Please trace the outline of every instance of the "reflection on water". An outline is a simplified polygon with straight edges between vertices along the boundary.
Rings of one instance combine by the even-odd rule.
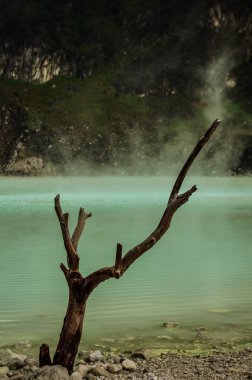
[[[185,206],[179,209],[175,216],[170,230],[162,240],[132,266],[120,281],[110,280],[99,286],[89,300],[84,331],[87,342],[129,342],[137,336],[139,341],[147,339],[155,346],[198,341],[234,342],[247,341],[252,339],[251,315],[252,311],[252,257],[251,253],[252,239],[252,178],[187,178],[187,186],[197,184],[199,189]],[[173,179],[161,178],[97,178],[58,178],[16,179],[0,178],[0,231],[1,253],[0,280],[0,345],[26,339],[36,342],[48,341],[55,343],[60,331],[67,300],[67,285],[58,265],[66,260],[58,222],[54,214],[53,199],[57,192],[61,194],[62,206],[65,211],[70,211],[70,223],[73,228],[80,205],[94,213],[88,221],[79,248],[82,274],[86,274],[100,267],[114,264],[116,242],[122,242],[124,252],[145,238],[157,224],[165,206]],[[175,327],[162,327],[163,322],[178,322]]]

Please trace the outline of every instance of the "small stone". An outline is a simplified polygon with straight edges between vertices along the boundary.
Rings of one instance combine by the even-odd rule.
[[[90,368],[90,373],[91,373],[96,376],[102,376],[110,378],[112,378],[112,375],[103,367],[101,366],[98,366]]]
[[[112,359],[115,364],[119,364],[121,361],[121,359],[119,355],[114,354],[110,354],[111,361]]]
[[[103,354],[98,350],[94,351],[93,351],[89,354],[89,358],[91,362],[102,361],[103,359]]]
[[[18,361],[23,363],[23,367],[25,366],[24,362],[27,357],[26,355],[21,355],[11,351],[12,350],[6,349],[8,350],[0,350],[0,365],[9,367],[10,369],[9,363],[13,364],[14,360],[12,359],[17,359]]]
[[[115,341],[115,339],[111,338],[103,338],[102,341],[105,342],[110,343],[114,343]]]
[[[128,359],[124,359],[126,360],[123,360],[122,365],[125,370],[130,371],[135,371],[137,369],[136,364],[134,361]]]
[[[201,331],[202,332],[207,331],[207,328],[203,326],[202,326],[195,328],[195,331]]]
[[[137,349],[139,350],[134,351],[131,356],[133,357],[131,358],[138,358],[143,360],[147,360],[151,358],[153,356],[150,350],[143,350]]]
[[[137,339],[133,336],[127,336],[120,339],[122,341],[134,341]]]
[[[78,372],[73,372],[70,377],[71,380],[82,380],[82,377],[80,373]]]
[[[69,380],[69,376],[67,370],[59,365],[54,365],[56,366],[45,366],[31,373],[29,373],[25,375],[24,380]]]
[[[168,328],[175,328],[179,326],[179,323],[177,322],[164,322],[162,325],[163,327]]]
[[[22,374],[17,374],[13,376],[12,375],[10,379],[13,380],[23,380],[24,379],[24,375]]]
[[[31,344],[29,341],[18,341],[15,345],[15,349],[20,349],[31,348],[32,345]]]
[[[85,361],[80,359],[80,361],[79,359],[76,363],[76,367],[81,364],[85,365],[87,363]]]
[[[8,349],[6,350],[9,352],[11,360],[13,358],[18,359],[23,362],[26,360],[27,356],[28,355],[19,354],[15,353]]]
[[[78,355],[79,359],[83,360],[84,362],[88,362],[90,361],[89,357],[90,353],[89,351],[85,351],[83,350],[79,352]]]
[[[75,369],[75,371],[79,373],[82,377],[85,377],[89,370],[89,367],[85,365],[81,364],[79,364]]]
[[[39,367],[39,363],[36,359],[32,358],[28,358],[24,360],[25,365],[26,365],[30,368],[32,369],[37,368]]]
[[[204,333],[204,332],[199,331],[196,335],[194,339],[194,342],[201,342],[209,339]]]
[[[7,375],[8,371],[9,373],[9,368],[6,366],[2,366],[4,367],[0,367],[0,378],[2,378],[2,376]]]
[[[162,335],[160,336],[161,335],[157,336],[157,339],[161,339],[164,340],[162,339],[167,340],[171,340],[172,338],[170,336],[166,335]]]
[[[111,373],[116,373],[122,370],[122,365],[120,364],[108,364],[107,366],[107,370]]]
[[[93,347],[98,348],[106,349],[105,348],[107,347],[105,345],[99,344],[94,344]]]
[[[7,366],[8,366],[10,370],[17,370],[23,368],[25,366],[24,361],[22,361],[18,358],[11,358],[7,364]]]
[[[94,375],[90,373],[86,375],[86,379],[89,380],[96,380],[96,376],[94,376]]]

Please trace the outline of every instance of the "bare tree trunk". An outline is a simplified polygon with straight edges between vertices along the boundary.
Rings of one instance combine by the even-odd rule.
[[[54,357],[53,362],[54,365],[58,364],[63,366],[67,368],[69,372],[72,372],[75,358],[77,353],[80,341],[82,335],[83,323],[85,313],[86,305],[86,299],[85,295],[83,291],[83,278],[79,273],[75,273],[75,276],[71,276],[68,280],[69,288],[69,297],[67,311],[64,320],[59,340]]]
[[[84,278],[79,272],[79,257],[77,253],[78,243],[84,228],[86,219],[93,214],[87,213],[81,207],[76,227],[71,237],[68,226],[69,213],[62,213],[59,194],[55,198],[55,209],[60,225],[65,248],[67,253],[68,268],[63,264],[60,266],[64,274],[68,284],[69,290],[69,297],[68,306],[61,333],[52,364],[59,364],[67,368],[70,374],[72,372],[74,363],[81,337],[86,304],[87,299],[94,289],[103,281],[113,278],[119,279],[135,261],[159,241],[169,228],[174,214],[183,205],[188,201],[190,197],[197,189],[195,185],[185,192],[179,195],[179,192],[188,171],[192,163],[209,139],[220,123],[220,120],[215,120],[210,127],[196,145],[183,166],[175,182],[163,214],[158,225],[152,233],[143,241],[131,249],[123,256],[122,244],[118,243],[116,253],[115,264],[111,266],[99,269]],[[49,348],[45,343],[40,347],[40,366],[51,364]]]

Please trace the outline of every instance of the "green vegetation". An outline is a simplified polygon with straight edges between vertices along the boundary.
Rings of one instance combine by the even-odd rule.
[[[20,106],[27,114],[27,126],[20,139],[25,147],[24,157],[37,156],[42,157],[44,163],[72,173],[75,162],[82,161],[85,173],[97,166],[104,172],[104,166],[134,175],[136,168],[128,169],[136,162],[140,173],[146,173],[146,165],[151,173],[160,172],[157,163],[177,160],[183,150],[195,140],[212,120],[218,117],[224,119],[222,141],[215,142],[205,157],[213,156],[225,140],[226,146],[221,148],[222,156],[213,162],[213,167],[225,161],[225,168],[217,169],[218,173],[239,170],[239,157],[245,154],[246,167],[252,168],[252,160],[245,149],[252,149],[251,122],[251,78],[248,74],[251,70],[250,22],[251,6],[247,0],[241,5],[236,2],[222,0],[220,4],[189,1],[180,2],[173,0],[166,2],[159,0],[138,1],[114,0],[81,1],[63,0],[41,0],[38,4],[33,1],[3,0],[0,18],[0,45],[3,56],[2,60],[6,76],[24,78],[31,68],[39,71],[48,57],[61,57],[60,61],[69,77],[59,76],[44,84],[37,85],[0,78],[0,105]],[[35,69],[29,53],[38,58]],[[30,74],[29,80],[40,80]],[[28,56],[23,57],[24,50]],[[11,151],[7,157],[13,156]]]
[[[22,107],[27,112],[27,128],[24,134],[27,155],[38,155],[43,157],[45,161],[57,166],[62,170],[75,162],[82,161],[91,166],[91,170],[94,165],[102,170],[105,164],[116,170],[119,166],[122,171],[131,171],[128,167],[132,164],[132,160],[137,160],[140,172],[147,160],[153,158],[155,162],[160,158],[167,144],[171,147],[177,143],[182,131],[185,139],[198,137],[209,122],[205,112],[206,105],[176,93],[170,96],[152,95],[145,96],[120,92],[113,86],[115,66],[109,65],[85,80],[66,77],[56,77],[52,81],[39,85],[35,85],[1,78],[0,84],[2,89],[0,101],[1,106],[10,102],[14,105]],[[227,100],[223,104],[227,116],[223,135],[237,140],[252,137],[250,127],[251,117],[240,104]]]

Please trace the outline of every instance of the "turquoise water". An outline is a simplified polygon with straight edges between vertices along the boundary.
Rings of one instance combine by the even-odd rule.
[[[163,346],[175,342],[192,342],[195,338],[195,331],[200,325],[207,328],[207,339],[211,342],[251,342],[252,335],[252,178],[187,178],[185,190],[196,183],[199,189],[191,198],[174,216],[171,228],[163,239],[132,266],[120,280],[111,280],[99,285],[89,300],[85,319],[84,342],[119,342],[148,339]],[[162,214],[174,179],[161,177],[131,178],[96,177],[92,178],[0,178],[0,231],[1,253],[0,278],[0,345],[27,339],[35,343],[48,342],[55,343],[60,332],[67,302],[67,285],[58,264],[66,261],[59,225],[54,212],[53,197],[60,192],[63,210],[70,212],[70,226],[74,226],[80,205],[94,214],[88,221],[79,248],[81,272],[86,275],[97,269],[114,263],[116,242],[122,243],[124,252],[145,238],[156,226]],[[179,322],[179,327],[168,329],[162,328],[162,322]]]

